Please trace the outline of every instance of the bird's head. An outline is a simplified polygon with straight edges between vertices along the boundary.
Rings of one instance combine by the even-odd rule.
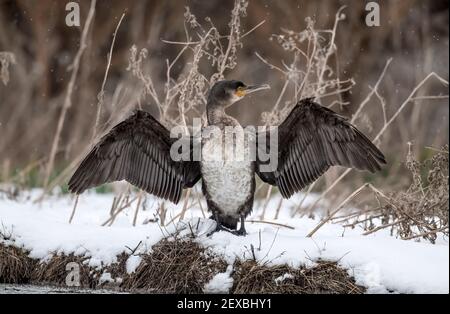
[[[268,89],[271,87],[267,84],[259,85],[247,85],[240,81],[234,80],[224,80],[216,83],[210,90],[208,102],[212,104],[222,105],[223,107],[227,107],[238,101],[243,98],[247,95],[260,90]]]

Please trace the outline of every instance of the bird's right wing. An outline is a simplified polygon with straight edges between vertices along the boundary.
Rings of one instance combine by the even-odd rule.
[[[178,203],[181,197],[183,188],[191,187],[201,178],[199,161],[173,161],[170,155],[170,149],[174,140],[170,138],[170,132],[147,112],[137,111],[132,116],[117,125],[97,143],[81,163],[69,182],[69,191],[78,194],[89,188],[110,182],[124,180],[156,196]]]

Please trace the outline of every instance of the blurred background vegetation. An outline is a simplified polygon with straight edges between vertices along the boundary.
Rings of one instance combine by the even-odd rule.
[[[379,87],[380,96],[387,104],[386,116],[392,116],[418,83],[428,74],[434,71],[447,81],[449,76],[448,49],[449,29],[449,9],[447,0],[423,1],[419,0],[379,1],[381,10],[381,27],[368,27],[365,23],[365,1],[323,0],[312,1],[288,0],[279,1],[255,0],[249,2],[246,16],[240,21],[244,33],[261,22],[266,21],[246,37],[238,54],[238,65],[232,70],[225,73],[225,77],[251,83],[269,83],[272,88],[270,92],[255,96],[229,109],[244,124],[261,124],[261,114],[275,105],[283,85],[282,75],[265,64],[256,56],[255,52],[274,64],[289,63],[290,54],[270,38],[284,29],[300,32],[306,28],[305,17],[314,19],[316,29],[329,29],[333,27],[336,11],[345,4],[345,19],[339,23],[336,39],[337,51],[331,58],[341,80],[354,78],[355,86],[339,95],[349,105],[332,107],[342,114],[350,117],[370,92],[389,58],[394,58]],[[40,185],[45,169],[71,73],[69,68],[79,47],[81,33],[89,8],[89,1],[79,1],[81,12],[81,27],[68,27],[65,23],[67,1],[55,0],[0,0],[0,52],[7,51],[14,54],[16,63],[9,66],[10,79],[7,85],[0,82],[0,179],[9,180],[18,174],[24,175],[29,185]],[[185,41],[185,10],[187,5],[201,24],[207,25],[206,17],[210,17],[221,33],[227,34],[233,1],[216,0],[202,1],[154,0],[130,1],[97,1],[95,16],[87,38],[87,46],[82,58],[78,76],[72,98],[72,105],[67,113],[56,156],[55,174],[65,167],[91,143],[97,112],[98,94],[101,89],[113,33],[123,12],[125,16],[117,34],[104,96],[104,106],[100,124],[112,125],[128,114],[122,110],[141,101],[144,109],[156,114],[156,109],[150,98],[140,99],[144,87],[127,71],[131,47],[146,48],[149,53],[146,62],[159,89],[163,89],[166,75],[166,59],[172,60],[179,54],[180,46],[167,44],[161,40]],[[376,177],[357,174],[347,177],[349,191],[364,180],[380,180],[389,185],[406,185],[410,183],[403,162],[408,151],[408,142],[412,142],[415,157],[423,159],[432,152],[424,147],[439,147],[448,143],[449,113],[448,99],[418,100],[408,105],[384,134],[378,144],[388,157],[389,167]],[[383,116],[378,97],[372,97],[356,124],[372,139],[383,125]],[[418,95],[447,95],[447,87],[436,81],[431,81],[418,91]],[[182,75],[186,70],[190,56],[184,53],[172,71],[173,78]],[[208,64],[201,64],[200,71],[206,75],[212,71]],[[330,105],[333,99],[322,98],[322,105]]]

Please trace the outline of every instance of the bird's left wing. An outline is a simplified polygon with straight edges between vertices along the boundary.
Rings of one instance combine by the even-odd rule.
[[[319,178],[329,167],[336,165],[374,172],[381,169],[381,165],[386,163],[384,156],[376,146],[354,126],[333,111],[318,104],[310,98],[299,101],[285,120],[278,128],[278,150],[276,154],[278,161],[276,169],[263,170],[263,166],[268,166],[258,158],[256,162],[256,171],[260,178],[265,182],[278,187],[283,197],[288,198]],[[269,131],[258,135],[259,140],[263,136],[269,137]],[[266,145],[270,144],[269,140],[265,140]],[[267,147],[266,152],[271,149]]]
[[[200,179],[200,167],[198,161],[173,161],[170,155],[171,146],[175,140],[170,138],[170,132],[147,112],[137,111],[132,116],[117,125],[97,143],[81,163],[69,181],[69,190],[78,194],[89,188],[110,182],[124,180],[154,195],[176,203],[180,200],[183,188],[191,187]]]

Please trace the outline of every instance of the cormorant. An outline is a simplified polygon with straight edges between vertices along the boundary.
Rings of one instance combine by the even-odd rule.
[[[170,155],[171,146],[177,139],[170,138],[170,132],[149,113],[138,110],[130,117],[117,125],[99,141],[83,160],[69,182],[69,191],[78,194],[89,188],[109,182],[124,180],[155,196],[178,203],[184,189],[192,187],[202,178],[202,191],[206,198],[208,208],[217,224],[216,230],[227,230],[239,235],[246,234],[244,223],[245,218],[252,210],[255,188],[255,173],[266,183],[278,187],[283,197],[288,198],[316,180],[332,166],[341,166],[374,172],[381,169],[381,165],[386,163],[384,156],[372,142],[344,118],[333,111],[314,102],[312,98],[300,100],[287,117],[277,128],[278,144],[275,154],[278,159],[276,169],[267,170],[263,167],[268,163],[260,159],[257,152],[255,158],[234,159],[228,152],[241,149],[235,140],[227,140],[226,131],[227,127],[240,127],[239,122],[225,113],[225,109],[251,92],[264,89],[264,86],[248,86],[237,80],[218,81],[209,92],[206,108],[208,126],[204,130],[210,127],[214,127],[219,130],[218,134],[202,137],[201,144],[201,160],[174,160]],[[256,133],[256,140],[270,136],[270,130]],[[266,152],[270,150],[270,140],[265,141]],[[189,145],[191,157],[194,145]],[[240,229],[236,230],[239,219]],[[245,157],[249,151],[245,148]]]

